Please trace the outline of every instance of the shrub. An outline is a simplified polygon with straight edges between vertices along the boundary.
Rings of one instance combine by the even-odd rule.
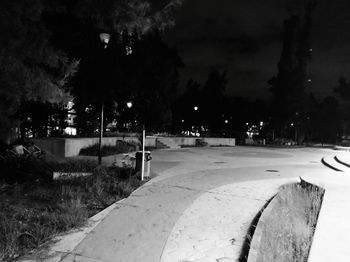
[[[55,181],[51,180],[39,180],[35,183],[29,179],[30,175],[26,175],[26,180],[15,181],[11,184],[0,184],[0,229],[0,261],[9,261],[18,256],[24,254],[51,239],[54,235],[82,225],[86,222],[88,218],[122,198],[126,197],[134,190],[141,185],[141,181],[134,174],[131,169],[125,168],[97,166],[91,162],[85,161],[70,161],[63,163],[47,163],[35,162],[31,164],[29,160],[20,158],[14,163],[18,163],[21,170],[25,166],[35,169],[29,169],[24,173],[33,175],[37,170],[45,174],[49,172],[52,178],[52,169],[57,168],[67,172],[92,170],[94,175],[66,180]],[[43,167],[41,171],[37,167]]]
[[[21,183],[37,181],[49,181],[52,176],[51,171],[49,166],[46,162],[41,159],[34,157],[26,155],[16,156],[10,157],[0,160],[0,181],[4,181],[8,183]]]
[[[123,141],[121,140],[117,140],[116,145],[103,145],[101,148],[101,155],[104,156],[112,155],[134,151],[136,150],[137,146],[137,145],[130,142]],[[94,144],[94,145],[83,148],[80,150],[79,155],[93,156],[97,156],[98,154],[99,145],[98,144]]]

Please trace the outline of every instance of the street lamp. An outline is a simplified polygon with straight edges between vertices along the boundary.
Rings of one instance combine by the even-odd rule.
[[[101,151],[103,134],[103,130],[104,112],[104,103],[103,101],[101,107],[100,124],[99,144],[98,153],[98,164],[101,165],[102,160]],[[106,33],[100,33],[100,39],[103,45],[104,45],[104,49],[106,49],[110,39],[110,34]]]
[[[127,107],[130,108],[133,106],[133,103],[130,101],[126,103]]]

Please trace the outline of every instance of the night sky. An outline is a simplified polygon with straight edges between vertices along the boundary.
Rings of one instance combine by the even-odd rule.
[[[272,76],[277,74],[277,64],[279,60],[282,46],[283,34],[283,21],[289,17],[287,6],[294,8],[304,1],[264,0],[185,0],[183,7],[176,12],[176,26],[166,33],[166,39],[169,44],[177,47],[186,67],[181,71],[182,87],[190,77],[204,84],[208,73],[212,67],[227,71],[228,79],[227,93],[233,95],[240,95],[255,98],[268,98],[270,94],[267,82]],[[344,76],[350,81],[350,0],[319,0],[313,14],[312,42],[313,56],[311,67],[312,73],[312,80],[311,91],[319,98],[329,95],[334,95],[332,89],[336,86],[339,77]]]

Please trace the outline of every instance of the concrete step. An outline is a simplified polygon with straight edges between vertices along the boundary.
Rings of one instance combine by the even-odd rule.
[[[181,147],[177,144],[175,142],[171,137],[167,138],[166,137],[162,138],[157,138],[157,144],[158,142],[163,144],[167,146],[168,148],[177,149],[175,148],[179,148]]]
[[[156,147],[160,149],[170,148],[170,147],[158,140],[156,142]]]
[[[335,157],[330,157],[330,156],[328,157],[323,157],[321,161],[325,166],[335,171],[339,172],[343,172],[345,168],[345,166],[337,161],[336,161]]]
[[[350,168],[350,156],[338,155],[333,158],[339,163],[343,165],[343,168],[348,169]]]

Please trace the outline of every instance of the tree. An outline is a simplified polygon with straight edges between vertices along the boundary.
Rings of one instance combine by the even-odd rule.
[[[96,51],[97,43],[90,40],[97,38],[100,32],[108,32],[118,37],[123,30],[130,32],[136,31],[140,35],[154,28],[165,28],[174,24],[172,12],[183,3],[179,0],[172,0],[159,11],[153,11],[149,2],[140,0],[123,0],[119,1],[109,0],[105,1],[91,0],[70,1],[66,0],[49,1],[39,0],[17,0],[11,1],[5,0],[0,3],[1,12],[0,17],[0,28],[2,35],[0,42],[0,113],[1,133],[3,138],[7,136],[11,127],[16,127],[16,112],[22,103],[26,101],[40,101],[44,103],[63,103],[70,99],[69,90],[67,83],[70,78],[77,69],[78,64],[74,59],[83,61],[91,51]]]
[[[345,105],[343,105],[342,115],[344,122],[344,131],[349,134],[350,130],[350,85],[345,78],[346,77],[340,77],[338,81],[338,86],[333,89],[333,90],[345,103]]]
[[[81,63],[81,69],[73,81],[76,106],[78,114],[78,119],[79,129],[86,132],[87,128],[83,125],[92,121],[86,122],[86,118],[89,114],[92,120],[97,118],[98,109],[85,112],[87,107],[92,106],[92,108],[97,109],[102,102],[106,105],[105,111],[110,117],[107,123],[117,119],[119,129],[125,121],[126,114],[140,125],[145,124],[149,131],[159,131],[171,125],[171,106],[176,96],[176,90],[178,83],[178,68],[182,66],[181,58],[177,55],[177,50],[166,45],[161,36],[160,32],[156,30],[140,37],[127,34],[126,33],[122,39],[114,38],[109,45],[107,49],[100,49],[99,51],[91,52]],[[131,45],[132,54],[127,55],[125,47],[129,36],[139,39]],[[133,109],[127,109],[125,103],[130,99],[133,103]],[[132,111],[133,115],[129,115]]]
[[[311,15],[316,1],[307,1],[305,8],[303,9],[304,13],[300,12],[296,14],[291,14],[291,17],[284,22],[284,36],[282,54],[278,66],[278,72],[277,76],[268,81],[271,86],[272,98],[272,106],[271,110],[272,120],[274,128],[280,131],[283,136],[283,131],[297,115],[297,122],[299,122],[306,118],[307,112],[307,103],[308,97],[307,92],[307,88],[310,83],[310,74],[309,66],[311,59],[311,43],[310,39],[311,23]]]
[[[175,133],[183,131],[187,131],[192,130],[192,127],[197,125],[203,122],[203,117],[201,114],[201,109],[203,104],[203,100],[201,88],[200,84],[192,79],[190,79],[187,83],[185,87],[185,92],[181,95],[177,97],[172,106],[173,122],[173,129]],[[199,109],[199,111],[195,111],[194,108],[196,105]]]
[[[209,128],[210,132],[215,133],[219,132],[222,128],[224,124],[223,105],[224,99],[224,95],[227,83],[226,72],[219,73],[219,71],[214,69],[209,73],[208,78],[203,88],[203,107],[202,111],[205,116],[205,125]]]
[[[341,134],[342,130],[341,119],[341,114],[338,101],[335,97],[329,96],[325,98],[324,97],[323,101],[317,103],[317,105],[311,115],[311,120],[310,118],[311,123],[312,133],[312,138],[314,141],[318,141],[331,143],[335,143]]]
[[[58,103],[66,101],[69,96],[69,89],[67,85],[68,80],[76,70],[78,63],[69,59],[65,53],[53,47],[50,41],[50,34],[43,20],[44,15],[50,11],[52,6],[48,1],[38,0],[34,1],[26,0],[5,0],[0,2],[0,29],[2,36],[0,39],[0,139],[8,141],[10,133],[18,126],[18,119],[14,118],[16,113],[23,101],[39,101],[51,103]]]

